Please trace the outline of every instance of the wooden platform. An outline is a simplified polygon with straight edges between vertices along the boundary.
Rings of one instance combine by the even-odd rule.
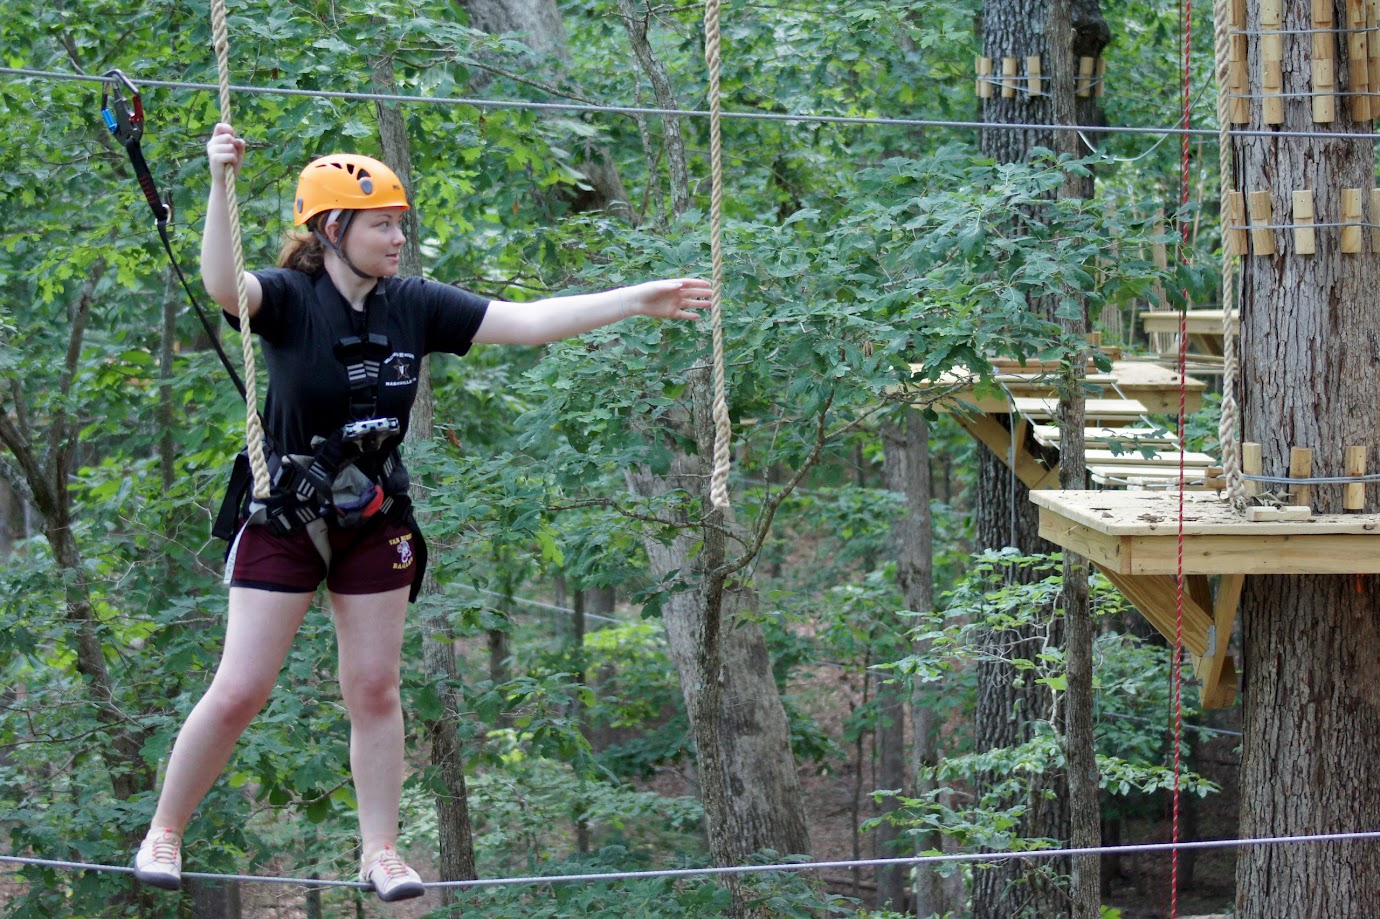
[[[1235,671],[1226,652],[1245,576],[1261,574],[1380,574],[1380,514],[1317,515],[1300,521],[1248,522],[1213,492],[1185,492],[1183,496],[1184,645],[1191,653],[1201,681],[1204,707],[1225,707],[1235,696]],[[1108,491],[1031,491],[1031,499],[1039,508],[1041,537],[1089,559],[1171,642],[1177,633],[1177,590],[1179,519],[1178,492]],[[1211,577],[1218,576],[1215,595]],[[1375,544],[1358,537],[1376,537]]]
[[[1183,320],[1191,345],[1202,354],[1220,357],[1223,353],[1223,311],[1219,309],[1192,309],[1183,314]],[[1145,311],[1139,314],[1144,332],[1148,334],[1177,335],[1181,327],[1181,315],[1177,310]],[[1233,328],[1239,333],[1240,324],[1239,315],[1233,316]]]
[[[1087,462],[1090,479],[1096,484],[1121,487],[1165,487],[1179,484],[1176,436],[1154,424],[1149,415],[1177,414],[1180,406],[1180,374],[1149,361],[1113,360],[1110,374],[1090,371],[1085,385],[1096,394],[1085,401],[1085,442],[1090,451]],[[1051,488],[1058,485],[1058,465],[1051,458],[1058,449],[1059,429],[1053,422],[1058,406],[1056,365],[1030,364],[1020,373],[1011,362],[997,362],[992,383],[971,374],[953,372],[933,381],[919,380],[912,388],[934,397],[933,408],[948,414],[1010,467],[1029,489]],[[1212,458],[1194,453],[1187,464],[1195,470],[1186,479],[1186,488],[1206,488],[1215,485]],[[1190,378],[1183,385],[1183,403],[1188,412],[1198,409],[1207,384]],[[1044,450],[1044,455],[1027,445],[1027,431]]]
[[[1012,399],[1026,398],[1058,401],[1056,370],[1034,363],[1028,371],[1018,372],[1004,364],[999,366],[990,383],[984,385],[975,373],[951,372],[934,381],[917,380],[911,388],[935,392],[939,397],[933,407],[940,412],[980,411],[985,413],[1004,414],[1012,412]],[[1180,374],[1153,361],[1137,360],[1115,360],[1109,373],[1089,372],[1085,381],[1091,392],[1090,399],[1131,400],[1140,404],[1143,414],[1179,414]],[[1190,413],[1198,409],[1207,386],[1204,382],[1191,378],[1185,382],[1185,410]]]

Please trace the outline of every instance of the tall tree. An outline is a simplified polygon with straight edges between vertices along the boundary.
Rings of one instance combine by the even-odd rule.
[[[468,795],[464,771],[464,752],[460,738],[459,724],[463,708],[458,697],[458,673],[452,631],[445,605],[435,602],[438,591],[433,569],[427,572],[419,600],[424,610],[423,668],[438,700],[441,716],[426,723],[425,730],[431,741],[431,765],[438,775],[435,799],[441,877],[459,880],[477,878]],[[414,189],[412,151],[404,119],[396,104],[380,103],[376,106],[382,152],[386,161],[393,167],[410,193]],[[435,436],[435,404],[429,363],[424,362],[419,370],[418,389],[408,433],[409,444]],[[384,53],[373,60],[373,77],[380,93],[398,93],[392,58]],[[401,274],[409,276],[422,276],[421,245],[407,245],[402,252]],[[404,231],[409,240],[421,240],[421,214],[415,206],[404,214]],[[442,888],[442,903],[449,906],[456,900],[453,888]]]
[[[1014,93],[998,83],[982,101],[982,121],[995,126],[982,130],[981,150],[999,162],[1024,162],[1037,148],[1056,149],[1056,133],[1046,128],[1004,128],[1000,124],[1054,125],[1053,93],[1073,93],[1072,73],[1044,73],[1046,85],[1039,96],[1029,92],[1025,79],[1013,79]],[[979,669],[979,695],[975,718],[975,743],[979,750],[1009,747],[1029,740],[1033,713],[1049,709],[1048,690],[1029,672],[1020,672],[996,655]],[[985,449],[980,452],[976,511],[976,535],[979,548],[1017,547],[1023,554],[1052,552],[1055,548],[1038,536],[1038,515],[1025,487],[999,457]],[[1014,59],[1023,72],[1030,58],[1046,62],[1066,56],[1052,54],[1048,31],[1052,0],[984,0],[981,28],[983,56],[992,59],[996,73],[1001,73],[1003,59]],[[1004,917],[1025,913],[1044,916],[1065,915],[1068,901],[1041,875],[1011,860],[975,875],[973,904],[976,917]],[[1049,788],[1034,788],[1022,835],[1060,839],[1068,838],[1067,779],[1050,770],[1043,777]],[[1097,57],[1111,36],[1097,0],[1076,0],[1069,7],[1073,57]],[[1074,113],[1081,124],[1097,123],[1095,95],[1079,100]],[[1031,310],[1051,322],[1057,321],[1054,297],[1028,304]],[[1016,658],[1030,655],[1020,647],[1034,636],[1000,635],[993,640],[1014,646]],[[1054,463],[1058,456],[1032,440],[1025,446]],[[1078,190],[1090,197],[1091,187]]]
[[[1380,652],[1373,578],[1261,575],[1247,579],[1241,601],[1244,662],[1241,833],[1245,837],[1337,832],[1373,826],[1380,799],[1380,713],[1371,687]],[[1315,450],[1315,470],[1341,473],[1345,445],[1373,445],[1380,439],[1380,379],[1356,357],[1371,354],[1380,329],[1374,302],[1380,269],[1366,233],[1357,232],[1360,252],[1344,254],[1346,230],[1320,230],[1316,254],[1301,255],[1288,231],[1272,231],[1275,254],[1265,255],[1257,246],[1241,261],[1241,396],[1243,439],[1261,443],[1264,473],[1286,474],[1291,446]],[[1322,220],[1344,222],[1343,190],[1358,189],[1362,198],[1375,186],[1374,149],[1365,96],[1336,98],[1334,122],[1315,123],[1309,94],[1317,87],[1312,66],[1334,66],[1338,90],[1357,72],[1354,42],[1337,35],[1333,63],[1313,59],[1308,33],[1321,11],[1345,31],[1352,3],[1284,4],[1282,21],[1263,19],[1260,0],[1248,0],[1244,10],[1251,29],[1282,29],[1292,33],[1248,38],[1251,130],[1280,131],[1277,136],[1232,138],[1235,189],[1268,193],[1277,223],[1288,223],[1295,190],[1311,189]],[[1380,849],[1363,841],[1245,848],[1238,854],[1237,915],[1251,919],[1287,915],[1372,916],[1380,883]],[[1340,488],[1315,488],[1312,505],[1319,512],[1340,512]],[[1282,93],[1282,122],[1267,123],[1261,95]],[[1273,59],[1283,85],[1265,85],[1266,59]],[[1299,138],[1288,131],[1330,135]],[[1372,491],[1366,510],[1377,509]]]
[[[898,422],[882,424],[881,434],[884,457],[884,482],[888,488],[904,496],[902,512],[892,524],[896,558],[896,578],[907,610],[926,614],[934,608],[933,542],[931,504],[929,428],[921,412],[907,409]],[[912,738],[909,781],[892,785],[887,775],[882,775],[882,788],[899,788],[916,783],[919,776],[928,775],[938,762],[938,719],[933,708],[917,699],[917,687],[911,686],[890,705],[893,717],[899,720],[905,711],[904,701],[909,701]],[[938,872],[918,869],[914,882],[914,913],[921,917],[948,913]],[[879,907],[891,903],[896,910],[906,901],[902,893],[903,872],[898,868],[878,872]],[[938,833],[929,832],[916,839],[916,851],[939,850],[943,843]],[[910,792],[918,797],[930,791],[932,787],[916,787]],[[912,648],[912,653],[924,657],[928,649],[922,645]],[[879,844],[891,841],[895,836],[879,834]],[[899,854],[884,850],[883,855]]]

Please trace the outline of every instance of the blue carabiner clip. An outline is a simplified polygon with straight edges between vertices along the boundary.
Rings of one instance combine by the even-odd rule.
[[[140,94],[132,82],[119,69],[113,69],[105,74],[106,83],[102,96],[102,117],[107,127],[115,138],[125,146],[138,142],[142,135],[144,126],[144,115]]]

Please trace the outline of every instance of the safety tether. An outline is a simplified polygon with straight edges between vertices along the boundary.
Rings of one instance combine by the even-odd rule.
[[[101,105],[103,120],[116,141],[126,148],[137,181],[156,222],[156,227],[170,263],[216,353],[242,398],[245,394],[244,384],[221,344],[217,330],[201,306],[177,260],[167,228],[172,218],[171,198],[166,202],[162,199],[142,151],[141,142],[146,118],[141,96],[134,82],[119,69],[112,69],[105,74]]]
[[[254,487],[254,498],[267,501],[271,492],[270,477],[265,456],[263,430],[258,411],[255,359],[250,331],[250,319],[244,275],[245,269],[235,179],[235,167],[227,163],[224,177],[235,274],[243,360],[246,410],[246,440]],[[233,125],[230,103],[227,18],[224,0],[212,0],[211,6],[213,42],[217,60],[219,87],[220,121]]]
[[[711,313],[713,360],[713,415],[715,432],[710,491],[712,507],[725,511],[729,506],[727,487],[730,465],[731,425],[727,409],[722,321],[723,258],[722,247],[723,177],[722,161],[720,65],[720,0],[706,0],[705,17],[706,38],[705,53],[709,74],[711,189],[710,232],[712,271]]]

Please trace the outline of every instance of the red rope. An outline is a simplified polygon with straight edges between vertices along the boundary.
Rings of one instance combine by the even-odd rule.
[[[1186,404],[1187,324],[1187,291],[1182,291],[1177,369],[1179,376],[1179,409],[1177,426],[1179,453],[1176,590],[1176,636],[1171,666],[1174,710],[1172,823],[1170,919],[1177,919],[1179,886],[1179,843],[1181,839],[1181,788],[1183,691],[1182,676],[1184,606],[1184,528],[1185,460],[1184,447]],[[1183,128],[1189,127],[1191,111],[1191,72],[1192,0],[1181,0],[1183,74],[1181,107]],[[1189,226],[1187,211],[1190,195],[1190,140],[1186,130],[1181,140],[1180,259],[1186,265],[1189,258]]]

